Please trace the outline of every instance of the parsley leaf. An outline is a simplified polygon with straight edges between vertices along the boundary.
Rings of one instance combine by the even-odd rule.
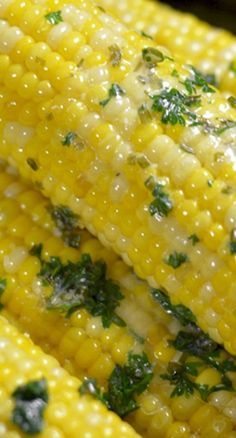
[[[157,49],[153,47],[147,47],[142,50],[142,57],[146,64],[148,68],[152,68],[156,66],[159,63],[164,61],[165,59],[165,57],[163,53]]]
[[[100,316],[104,327],[107,328],[113,323],[119,326],[126,326],[125,322],[116,314],[115,309],[119,305],[119,301],[125,297],[121,292],[119,286],[110,279],[106,277],[106,264],[102,260],[93,262],[89,254],[82,254],[80,261],[73,263],[69,261],[65,264],[62,263],[59,257],[52,257],[47,261],[43,261],[40,254],[41,269],[37,276],[42,279],[43,285],[52,287],[52,294],[46,301],[48,309],[56,309],[69,316],[75,311],[80,308],[85,308],[92,316]],[[37,253],[39,252],[37,247]]]
[[[170,300],[168,296],[164,291],[160,289],[156,289],[152,288],[151,291],[153,297],[159,302],[162,307],[166,312],[167,313],[173,316],[184,326],[186,326],[190,324],[195,324],[196,322],[196,318],[192,311],[185,306],[181,304],[173,305]]]
[[[146,104],[144,102],[138,109],[138,113],[141,123],[146,124],[144,123],[148,123],[152,120],[152,116],[151,113],[148,108]]]
[[[117,97],[121,96],[125,94],[125,91],[117,84],[113,83],[108,91],[108,98],[103,100],[99,102],[101,106],[105,106],[109,103],[112,98],[113,97]]]
[[[184,395],[188,397],[194,393],[195,387],[195,383],[191,380],[190,380],[188,376],[188,371],[192,368],[187,368],[187,364],[182,365],[171,361],[168,365],[168,373],[162,374],[161,377],[164,380],[169,380],[170,384],[175,386],[175,387],[170,396],[173,397]],[[194,372],[189,373],[193,375],[197,375],[197,367],[195,364]]]
[[[188,261],[189,261],[187,254],[179,252],[174,251],[173,253],[169,255],[166,261],[166,264],[170,265],[172,268],[176,269],[182,265],[184,263]]]
[[[56,11],[46,14],[45,17],[50,24],[55,25],[56,25],[63,21],[61,14],[61,13],[60,9],[59,11]]]
[[[153,37],[142,30],[138,33],[140,33],[140,35],[152,40],[153,40]]]
[[[228,99],[228,103],[229,102],[231,107],[234,108],[236,108],[236,97],[232,96],[231,95]]]
[[[64,242],[69,246],[77,249],[80,245],[81,237],[78,230],[78,224],[79,216],[74,213],[66,206],[61,205],[55,206],[50,205],[46,208],[50,214],[52,219],[57,227],[62,233],[62,237]]]
[[[233,229],[231,232],[230,236],[230,240],[229,245],[231,255],[232,254],[236,254],[236,229]]]
[[[152,193],[152,194],[155,199],[150,203],[149,207],[149,211],[151,215],[152,216],[156,214],[157,214],[162,217],[168,215],[169,213],[173,208],[173,204],[169,197],[168,192],[167,194],[164,190],[164,186],[161,184],[157,183],[154,187]],[[148,187],[148,181],[147,180],[146,185]]]
[[[229,70],[232,71],[236,76],[236,63],[233,61],[232,61],[229,66]]]
[[[32,435],[39,433],[43,431],[44,422],[43,417],[45,409],[49,399],[48,394],[47,383],[45,379],[40,379],[42,380],[31,381],[24,385],[20,386],[12,393],[12,397],[15,401],[15,405],[13,410],[11,419],[14,424],[18,426],[24,433]]]
[[[5,290],[7,285],[7,280],[5,279],[0,278],[0,299]],[[4,306],[1,302],[0,305],[0,310],[2,310]]]
[[[108,47],[108,48],[110,52],[110,59],[111,65],[115,67],[116,66],[120,65],[120,64],[122,57],[121,51],[118,45],[116,44],[114,44]]]
[[[200,240],[196,234],[193,234],[189,236],[188,239],[189,240],[191,241],[193,246],[195,246]]]
[[[96,379],[89,378],[85,377],[79,389],[79,393],[82,395],[86,395],[87,394],[91,395],[95,398],[99,400],[108,407],[109,407],[106,399],[103,394],[101,390],[98,386],[96,380]]]
[[[205,76],[200,73],[197,69],[192,66],[191,67],[191,78],[187,78],[184,82],[185,87],[189,94],[196,93],[196,87],[200,87],[204,93],[215,93],[216,90],[210,85],[208,79],[212,80],[214,78],[211,76]]]
[[[108,380],[108,388],[106,393],[102,394],[100,390],[96,385],[96,381],[89,379],[89,383],[82,383],[82,393],[89,393],[100,400],[111,410],[117,413],[120,417],[124,417],[135,410],[139,407],[135,399],[135,396],[141,394],[148,387],[153,376],[153,372],[152,367],[145,353],[141,355],[137,354],[129,353],[128,358],[128,362],[124,366],[116,365]]]
[[[159,94],[151,96],[149,97],[153,100],[152,109],[154,111],[162,113],[161,120],[164,124],[169,124],[174,125],[179,124],[183,126],[187,125],[185,117],[189,118],[192,120],[196,120],[196,115],[188,109],[194,105],[199,104],[199,96],[187,96],[176,89],[173,88],[169,90],[164,90]]]
[[[61,143],[62,143],[63,146],[70,146],[74,141],[77,137],[77,134],[76,133],[71,131],[72,132],[68,132],[64,138]]]
[[[34,159],[29,157],[28,159],[27,157],[27,161],[26,159],[28,165],[30,166],[32,170],[37,171],[39,167],[37,163]]]

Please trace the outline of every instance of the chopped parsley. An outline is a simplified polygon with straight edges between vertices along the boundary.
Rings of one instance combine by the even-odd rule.
[[[191,241],[193,246],[195,246],[200,240],[196,234],[193,234],[189,236],[188,239],[189,240]]]
[[[66,206],[61,205],[55,206],[50,205],[46,208],[50,214],[52,219],[57,227],[62,233],[62,237],[64,242],[69,246],[77,249],[80,245],[81,237],[78,230],[78,224],[79,216],[74,213]]]
[[[158,301],[162,307],[166,312],[168,314],[174,317],[184,326],[195,324],[196,324],[196,318],[192,311],[185,306],[181,304],[179,304],[175,305],[171,303],[170,299],[166,293],[163,290],[159,289],[154,289],[155,288],[151,289],[151,291],[153,298]]]
[[[168,215],[169,213],[173,208],[173,204],[167,192],[165,192],[163,184],[157,183],[154,187],[152,191],[152,196],[153,194],[154,200],[150,203],[149,207],[149,211],[151,215],[152,216],[156,214],[157,214],[162,217]],[[145,184],[148,189],[149,187],[149,179],[148,179]]]
[[[217,124],[215,125],[211,123],[210,122],[210,121],[204,118],[199,117],[196,121],[195,121],[189,126],[201,126],[203,127],[203,131],[208,134],[220,135],[226,131],[227,130],[236,127],[236,122],[232,120],[223,119],[219,120]]]
[[[177,350],[183,353],[181,363],[177,362],[169,363],[168,369],[168,373],[162,374],[162,378],[169,381],[175,387],[171,395],[172,397],[182,395],[189,396],[195,389],[199,392],[202,399],[206,400],[211,393],[222,390],[234,391],[233,385],[226,372],[236,372],[236,363],[235,358],[226,353],[224,349],[214,341],[197,326],[196,318],[190,309],[181,304],[175,305],[171,303],[170,299],[163,290],[157,289],[151,289],[152,296],[156,299],[167,313],[173,316],[184,326],[185,330],[180,330],[175,338],[170,340],[169,344]],[[216,369],[219,373],[220,383],[214,386],[196,384],[191,378],[198,375],[198,369],[202,367],[204,369],[206,365]],[[196,356],[200,362],[188,362],[188,357]]]
[[[61,13],[60,9],[59,11],[56,11],[46,14],[45,17],[50,24],[55,25],[56,25],[63,21],[61,14]]]
[[[103,105],[103,107],[107,105],[113,97],[119,97],[125,94],[125,91],[117,84],[113,83],[108,91],[108,98],[103,100],[99,102],[102,107]]]
[[[161,93],[149,97],[153,100],[152,109],[153,111],[161,113],[161,121],[165,124],[169,124],[174,125],[179,124],[185,127],[186,123],[186,117],[192,121],[196,121],[196,116],[193,112],[189,110],[189,107],[199,105],[200,101],[199,96],[188,96],[174,88],[168,90],[164,89]]]
[[[228,99],[228,101],[230,105],[232,108],[236,108],[236,97],[232,96],[231,95]]]
[[[152,117],[151,113],[148,108],[146,104],[144,102],[138,109],[138,113],[141,123],[145,124],[146,123],[150,123],[148,122],[152,121]]]
[[[169,255],[167,259],[165,260],[166,264],[170,265],[171,267],[175,269],[179,268],[182,264],[189,261],[188,257],[186,253],[178,252],[174,251],[173,253]]]
[[[214,181],[210,179],[208,179],[207,182],[208,187],[212,188]]]
[[[229,66],[229,70],[232,71],[236,76],[236,63],[233,61],[232,61]]]
[[[114,44],[108,47],[108,48],[110,52],[110,59],[111,65],[115,67],[115,66],[119,66],[121,62],[122,56],[121,51],[118,45],[116,44]]]
[[[68,132],[64,138],[61,142],[63,146],[69,146],[76,140],[77,136],[78,135],[74,132]]]
[[[110,279],[106,277],[106,263],[100,260],[93,262],[89,254],[82,254],[81,259],[75,263],[69,261],[65,264],[62,263],[59,257],[51,257],[48,261],[44,261],[39,253],[40,248],[37,246],[36,251],[32,247],[31,252],[36,252],[38,257],[41,262],[41,269],[37,276],[42,280],[44,286],[52,286],[52,294],[46,300],[47,308],[59,311],[69,316],[79,308],[84,308],[92,315],[101,317],[104,329],[108,327],[113,323],[119,326],[126,326],[125,322],[118,316],[115,310],[119,303],[124,297],[120,290],[119,286]]]
[[[210,76],[205,76],[195,68],[191,65],[191,77],[186,79],[184,82],[185,87],[189,94],[192,94],[197,92],[197,87],[201,88],[204,93],[215,93],[216,90],[211,86],[212,82],[208,82],[214,79],[212,75]]]
[[[170,384],[175,386],[175,387],[171,394],[171,397],[179,396],[184,395],[186,398],[193,394],[195,390],[198,391],[203,401],[207,401],[208,398],[211,393],[224,390],[233,391],[232,383],[226,376],[222,378],[221,383],[218,384],[211,387],[206,384],[199,384],[193,381],[192,378],[198,376],[199,372],[198,368],[202,368],[203,364],[202,362],[186,362],[182,364],[175,362],[170,362],[168,366],[168,373],[162,374],[161,377],[164,380],[168,380]]]
[[[116,413],[123,418],[135,410],[139,407],[135,397],[143,392],[148,387],[153,376],[153,372],[152,367],[145,353],[141,355],[137,354],[129,353],[128,358],[128,362],[124,366],[116,365],[108,380],[108,386],[107,391],[103,394],[97,386],[95,379],[86,379],[80,388],[80,393],[83,394],[88,393],[94,396],[104,403],[108,408]]]
[[[231,255],[232,254],[236,254],[236,229],[233,229],[231,232],[230,236],[230,240],[229,245]]]
[[[153,37],[142,30],[138,33],[140,33],[140,35],[149,39],[153,40]]]
[[[12,397],[15,403],[11,418],[12,422],[20,428],[25,434],[32,435],[37,434],[43,431],[44,424],[44,420],[43,418],[45,409],[48,403],[49,398],[48,393],[47,383],[45,379],[31,381],[24,385],[20,386],[12,393]]]
[[[0,278],[0,299],[5,290],[7,285],[7,280],[2,278]],[[0,310],[2,310],[4,306],[2,305],[4,304],[0,303]]]
[[[26,159],[28,165],[30,166],[33,171],[37,171],[39,167],[37,163],[34,159],[29,157],[28,159],[27,157],[27,161]]]
[[[171,76],[174,77],[178,78],[179,76],[179,74],[177,70],[175,69],[173,69],[171,73]]]
[[[159,63],[164,61],[165,59],[165,57],[163,53],[157,49],[153,47],[147,47],[142,50],[142,57],[146,64],[148,68],[152,68],[156,66]]]
[[[132,153],[128,156],[127,161],[128,164],[133,165],[137,164],[142,168],[144,169],[150,166],[150,163],[148,159],[145,155],[141,154],[142,155]]]

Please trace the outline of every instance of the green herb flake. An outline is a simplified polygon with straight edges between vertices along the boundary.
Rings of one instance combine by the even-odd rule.
[[[113,97],[119,97],[123,95],[125,95],[125,91],[117,84],[113,83],[108,91],[108,98],[103,100],[99,102],[102,107],[103,105],[103,107],[107,105]]]
[[[62,205],[56,206],[48,205],[47,209],[50,214],[53,221],[58,229],[62,232],[62,236],[64,243],[71,247],[75,248],[79,248],[81,239],[81,236],[78,229],[78,224],[79,216],[72,212],[72,210],[67,207]]]
[[[120,65],[122,57],[121,51],[118,45],[116,44],[114,44],[108,47],[108,48],[110,52],[110,60],[111,65],[115,67]]]
[[[188,397],[193,394],[195,389],[195,385],[193,381],[188,377],[188,373],[186,369],[185,364],[183,365],[174,362],[170,362],[168,365],[167,373],[161,375],[162,380],[167,380],[171,383],[170,384],[175,386],[175,387],[171,394],[171,397],[182,396]],[[195,365],[194,372],[197,372],[196,367]]]
[[[74,132],[68,132],[64,138],[61,142],[63,146],[69,146],[76,140],[77,136],[78,135]]]
[[[232,96],[231,95],[228,99],[228,101],[230,105],[232,108],[236,108],[236,97]]]
[[[180,267],[183,264],[189,261],[187,254],[181,252],[177,252],[175,251],[171,254],[170,254],[165,262],[173,268],[176,269]]]
[[[48,22],[53,25],[56,25],[63,21],[61,14],[61,13],[60,9],[59,11],[56,11],[46,14],[45,17]]]
[[[221,193],[228,195],[233,194],[234,192],[234,188],[232,186],[228,185],[226,185],[221,191]]]
[[[106,393],[102,394],[95,381],[90,378],[88,383],[82,384],[82,393],[89,393],[104,402],[103,403],[111,410],[118,414],[122,418],[134,411],[139,407],[135,397],[145,391],[153,377],[153,372],[152,367],[145,353],[141,355],[137,354],[129,353],[128,358],[128,362],[124,366],[116,365],[108,380],[108,387]]]
[[[152,192],[152,194],[155,199],[150,203],[149,207],[149,211],[151,215],[152,216],[156,214],[157,214],[162,217],[164,216],[168,216],[168,215],[173,208],[173,204],[169,197],[168,193],[164,191],[164,186],[161,184],[157,183],[154,188]]]
[[[15,405],[13,409],[11,420],[16,425],[26,434],[31,435],[37,434],[43,431],[44,424],[44,420],[43,418],[45,409],[48,403],[49,398],[48,394],[47,383],[45,379],[40,379],[42,380],[31,381],[24,385],[20,386],[12,393],[12,397],[14,401]]]
[[[42,259],[41,258],[43,247],[42,243],[38,244],[33,245],[29,252],[29,254],[38,258],[38,259]]]
[[[88,378],[86,377],[82,383],[82,384],[79,389],[79,393],[82,395],[87,395],[87,394],[92,396],[103,403],[104,404],[108,407],[107,401],[103,394],[101,390],[98,386],[96,380],[97,379]]]
[[[214,181],[210,179],[208,179],[207,182],[208,187],[212,188]]]
[[[220,135],[226,131],[226,130],[231,129],[236,127],[236,121],[230,120],[221,120],[219,124],[219,125],[214,128],[213,133],[217,135]]]
[[[179,74],[177,70],[175,69],[173,69],[171,73],[171,76],[174,77],[179,78]]]
[[[199,384],[193,381],[192,377],[198,376],[199,372],[198,368],[204,365],[200,362],[192,362],[181,364],[174,362],[169,362],[167,373],[161,375],[162,380],[168,380],[170,384],[175,386],[175,387],[171,394],[171,397],[182,396],[188,397],[193,394],[195,390],[198,391],[203,401],[207,401],[210,394],[218,391],[227,390],[232,390],[232,383],[226,376],[222,378],[222,380],[220,384],[211,387],[206,384]]]
[[[161,113],[161,121],[165,124],[169,124],[174,125],[178,124],[184,126],[186,125],[186,118],[194,121],[196,120],[196,116],[193,112],[189,110],[189,107],[200,103],[199,96],[187,96],[176,89],[174,88],[168,90],[164,90],[159,94],[151,96],[149,97],[153,100],[152,109],[153,111]]]
[[[196,234],[193,234],[189,236],[188,239],[190,241],[191,241],[193,246],[195,246],[200,240]]]
[[[229,70],[232,72],[236,75],[236,62],[232,61],[229,66]]]
[[[159,63],[163,62],[165,59],[165,57],[163,53],[157,49],[153,47],[147,47],[142,50],[142,57],[146,64],[148,68],[152,68],[156,66]]]
[[[93,262],[89,254],[82,254],[81,258],[76,264],[69,261],[65,264],[62,263],[59,257],[51,257],[48,262],[41,259],[41,252],[39,256],[37,251],[37,255],[41,262],[41,269],[38,275],[44,286],[51,286],[52,290],[52,295],[46,299],[47,308],[53,310],[57,310],[63,313],[68,317],[79,308],[84,308],[93,316],[101,316],[104,329],[108,327],[113,323],[119,326],[126,326],[125,322],[119,317],[115,311],[120,302],[124,297],[117,284],[107,277],[106,272],[107,268],[105,263],[101,260]]]
[[[2,295],[4,292],[6,288],[7,284],[7,280],[2,278],[0,278],[0,297],[1,299]],[[2,310],[4,306],[0,301],[0,310]]]
[[[156,289],[152,288],[151,293],[154,299],[158,301],[161,306],[166,312],[168,314],[175,317],[183,326],[191,325],[196,324],[196,318],[192,311],[185,306],[181,304],[173,305],[170,300],[168,296],[164,291],[160,289]]]
[[[106,13],[106,11],[102,6],[98,5],[96,6],[101,12]]]
[[[147,104],[142,104],[138,109],[138,113],[141,123],[145,124],[150,122],[152,121],[152,117],[151,113],[148,108]]]
[[[201,88],[204,93],[214,93],[216,92],[215,87],[214,89],[209,81],[210,79],[210,81],[214,80],[213,76],[211,75],[204,76],[204,75],[192,66],[191,67],[191,78],[187,78],[184,82],[185,87],[189,94],[192,94],[197,92],[197,87]]]
[[[149,39],[153,40],[153,37],[142,30],[138,33],[140,33],[140,35]]]
[[[236,254],[236,228],[234,228],[231,232],[230,236],[230,240],[229,245],[231,255],[232,254]]]
[[[30,166],[33,171],[37,171],[39,167],[37,163],[34,159],[29,157],[28,159],[27,157],[27,161],[26,159],[28,165]]]

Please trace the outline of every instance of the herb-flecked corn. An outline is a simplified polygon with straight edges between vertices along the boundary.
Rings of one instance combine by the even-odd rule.
[[[226,30],[215,28],[204,22],[192,15],[175,10],[169,6],[156,1],[142,0],[122,0],[117,3],[113,0],[100,0],[99,4],[108,11],[115,14],[120,20],[130,27],[144,33],[148,36],[154,38],[158,44],[162,44],[168,48],[184,63],[192,64],[198,68],[205,74],[215,75],[217,85],[223,91],[236,95],[236,38]]]
[[[128,351],[140,352],[145,349],[154,367],[154,378],[148,390],[138,397],[139,409],[128,417],[132,425],[145,437],[182,437],[205,436],[210,433],[212,437],[233,437],[236,426],[235,407],[236,403],[235,394],[226,390],[211,394],[207,404],[195,393],[188,397],[184,395],[174,398],[170,397],[172,389],[168,382],[161,379],[160,375],[166,371],[168,363],[181,357],[180,353],[168,345],[168,341],[176,335],[179,325],[151,300],[149,286],[137,279],[127,266],[112,252],[103,248],[95,238],[90,237],[86,231],[81,231],[81,245],[79,251],[64,245],[58,235],[58,231],[53,224],[47,209],[48,203],[40,194],[21,180],[12,168],[5,168],[4,162],[1,166],[0,185],[0,229],[1,233],[0,254],[0,277],[6,280],[6,289],[1,297],[2,314],[22,330],[27,332],[36,343],[49,353],[55,356],[70,373],[81,378],[85,376],[96,378],[103,387],[116,363],[122,365],[126,362]],[[28,253],[32,245],[43,243],[43,255],[46,259],[56,254],[65,261],[69,259],[74,262],[82,252],[90,253],[93,260],[102,258],[107,262],[109,275],[119,284],[125,297],[117,311],[127,323],[127,327],[119,327],[113,323],[109,328],[103,328],[100,317],[93,317],[84,309],[78,310],[68,319],[55,310],[47,310],[44,298],[46,292],[40,280],[36,276],[40,269],[39,261]],[[217,372],[205,365],[197,378],[198,383],[213,385],[218,381]],[[201,420],[208,415],[208,423]]]
[[[165,50],[148,41],[118,22],[89,2],[45,2],[39,4],[29,1],[23,3],[1,0],[0,60],[1,74],[1,138],[0,153],[18,166],[23,175],[37,182],[54,203],[66,205],[80,217],[81,222],[107,246],[112,247],[129,265],[133,265],[136,273],[155,287],[159,284],[166,289],[174,302],[181,302],[193,311],[201,328],[209,333],[213,339],[225,345],[229,352],[236,352],[235,330],[236,316],[232,310],[235,304],[236,221],[235,170],[235,154],[234,150],[236,115],[235,109],[219,93],[196,76],[193,70],[179,66]],[[120,47],[122,61],[115,64],[111,61],[111,46]]]
[[[39,347],[34,345],[31,340],[19,332],[1,316],[0,321],[0,349],[1,353],[0,364],[1,375],[0,386],[1,407],[0,412],[0,436],[7,438],[16,438],[28,436],[20,427],[12,423],[12,415],[14,407],[13,392],[22,385],[41,379],[46,379],[48,391],[48,400],[44,414],[44,422],[41,432],[36,434],[41,438],[69,438],[82,436],[101,437],[139,437],[128,424],[120,420],[115,414],[108,412],[100,402],[92,400],[88,397],[80,397],[78,390],[80,384],[79,380],[69,375],[65,370],[61,368],[56,360],[50,356],[43,353]]]

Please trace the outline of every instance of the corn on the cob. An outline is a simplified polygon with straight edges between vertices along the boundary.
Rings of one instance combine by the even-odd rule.
[[[87,397],[80,397],[78,390],[80,383],[75,377],[71,377],[66,371],[62,369],[54,358],[42,352],[40,348],[35,346],[27,337],[19,333],[16,328],[9,324],[5,318],[0,317],[0,349],[1,353],[0,364],[0,394],[1,398],[0,419],[0,436],[7,438],[13,438],[24,437],[34,434],[41,438],[92,437],[139,437],[128,424],[121,421],[115,414],[108,412],[102,404]]]
[[[2,236],[0,247],[0,277],[6,280],[6,288],[1,294],[2,314],[17,325],[20,329],[28,332],[34,341],[57,358],[63,366],[73,374],[81,378],[85,376],[96,378],[99,385],[106,386],[106,381],[116,364],[123,366],[127,360],[129,351],[140,352],[145,349],[151,359],[155,374],[148,390],[138,397],[139,409],[128,417],[132,425],[145,437],[191,437],[199,433],[201,437],[209,434],[213,437],[233,438],[236,425],[236,418],[234,412],[236,401],[234,394],[226,390],[212,393],[208,398],[208,403],[204,402],[195,391],[187,397],[185,393],[173,399],[169,396],[173,389],[166,380],[162,380],[160,376],[166,373],[169,361],[180,361],[181,354],[167,344],[173,338],[180,327],[152,301],[148,286],[138,280],[122,262],[110,251],[103,249],[100,243],[89,236],[86,231],[80,231],[81,239],[79,251],[65,246],[57,236],[59,231],[50,219],[47,201],[37,192],[21,181],[16,173],[2,164],[0,180],[0,228]],[[127,327],[120,327],[113,324],[108,328],[103,328],[101,318],[92,316],[84,309],[78,310],[68,318],[63,317],[58,311],[47,310],[44,298],[46,291],[36,276],[40,269],[40,263],[36,258],[28,254],[30,247],[43,243],[43,257],[48,258],[56,254],[64,261],[68,259],[75,261],[83,251],[91,254],[93,260],[102,258],[107,261],[109,274],[120,286],[125,296],[116,312],[127,322]],[[199,384],[207,384],[211,387],[219,382],[220,374],[206,364],[201,370],[195,381]],[[208,423],[201,419],[208,415],[210,419]],[[236,377],[232,381],[236,386]]]
[[[215,28],[189,14],[175,10],[169,6],[156,1],[154,2],[147,0],[122,0],[117,3],[113,0],[100,0],[99,4],[111,13],[115,13],[118,18],[127,25],[149,37],[154,38],[158,44],[162,44],[167,47],[184,63],[192,64],[205,74],[210,76],[220,89],[224,91],[236,94],[236,38],[228,32],[222,29]]]
[[[230,352],[236,352],[234,333],[236,317],[233,311],[235,299],[235,239],[235,155],[234,151],[236,112],[224,98],[194,71],[179,67],[165,51],[138,35],[116,21],[88,2],[46,2],[38,5],[29,0],[23,3],[1,0],[1,15],[6,21],[1,22],[0,38],[1,96],[1,138],[0,153],[15,163],[24,175],[42,185],[45,194],[49,195],[54,203],[66,205],[79,215],[81,222],[107,246],[111,246],[129,264],[133,265],[137,274],[155,287],[159,284],[167,290],[174,302],[182,302],[194,312],[202,329],[208,332],[213,339],[224,344]],[[114,46],[120,48],[121,61],[114,63]]]

